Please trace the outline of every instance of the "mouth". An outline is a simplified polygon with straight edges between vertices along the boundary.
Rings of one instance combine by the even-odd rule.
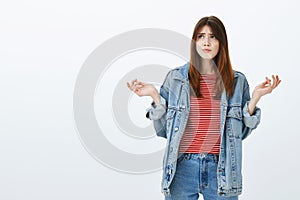
[[[203,52],[208,53],[212,51],[209,49],[203,49]]]

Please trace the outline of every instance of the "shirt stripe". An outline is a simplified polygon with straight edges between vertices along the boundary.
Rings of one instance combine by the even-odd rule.
[[[188,122],[179,146],[179,152],[184,153],[206,153],[219,154],[220,146],[220,99],[214,99],[215,94],[215,90],[216,74],[202,74],[200,80],[200,89],[203,97],[199,98],[193,97],[190,98],[190,110]]]

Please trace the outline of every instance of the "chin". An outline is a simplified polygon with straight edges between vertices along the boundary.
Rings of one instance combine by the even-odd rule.
[[[210,56],[201,56],[202,59],[207,60],[211,60],[214,59]]]

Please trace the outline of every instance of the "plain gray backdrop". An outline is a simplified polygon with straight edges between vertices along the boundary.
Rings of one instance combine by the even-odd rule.
[[[110,38],[121,33],[141,28],[153,28],[170,29],[191,38],[196,23],[202,16],[215,15],[223,21],[227,30],[231,60],[235,69],[244,73],[249,81],[251,90],[267,76],[278,73],[283,82],[271,95],[262,98],[258,105],[262,110],[262,123],[244,143],[243,172],[244,189],[240,199],[245,200],[251,199],[266,200],[298,199],[299,172],[300,162],[298,158],[299,148],[299,75],[300,70],[298,62],[300,49],[299,4],[296,0],[275,1],[271,0],[262,1],[258,0],[245,1],[231,0],[191,0],[187,1],[171,0],[158,1],[122,0],[101,1],[89,0],[85,1],[55,0],[51,1],[23,0],[1,1],[0,8],[0,107],[0,199],[11,200],[86,199],[90,200],[103,199],[163,199],[160,189],[161,171],[139,175],[121,173],[104,166],[92,157],[85,149],[76,130],[73,113],[73,95],[75,82],[81,66],[93,50]],[[113,83],[109,84],[109,80],[118,81],[129,67],[154,63],[171,67],[179,66],[184,61],[169,55],[151,53],[152,57],[140,55],[119,61],[124,68],[110,72],[105,79],[105,86],[98,85],[108,90],[114,90]],[[146,154],[163,148],[164,141],[158,137],[147,141],[136,141],[123,135],[113,135],[107,132],[107,136],[113,144],[127,152]],[[145,126],[151,123],[143,118],[149,99],[142,100],[133,95],[128,104],[128,111],[134,124]],[[109,95],[97,94],[94,99],[100,98],[109,99]],[[109,113],[107,121],[113,122]],[[95,109],[96,114],[102,111]],[[117,131],[117,127],[110,124]]]

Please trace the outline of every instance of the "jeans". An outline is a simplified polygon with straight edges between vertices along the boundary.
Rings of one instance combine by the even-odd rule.
[[[213,154],[204,154],[184,153],[179,156],[177,160],[177,169],[173,180],[170,186],[170,196],[166,196],[164,200],[198,200],[200,192],[203,196],[204,200],[238,200],[238,196],[230,197],[224,197],[218,195],[217,172],[218,156]]]

